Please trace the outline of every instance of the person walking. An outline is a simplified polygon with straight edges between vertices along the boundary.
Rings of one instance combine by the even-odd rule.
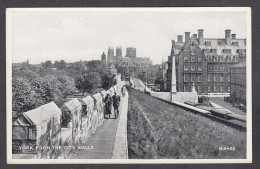
[[[119,110],[118,110],[120,102],[120,96],[118,96],[116,92],[115,93],[112,98],[113,100],[113,104],[115,116],[116,120],[117,119],[119,115]]]
[[[112,108],[112,99],[109,93],[108,93],[105,98],[105,110],[104,117],[105,119],[107,115],[109,115],[109,119],[111,114]]]
[[[126,89],[124,85],[121,90],[122,94],[122,96],[125,96],[125,93]]]

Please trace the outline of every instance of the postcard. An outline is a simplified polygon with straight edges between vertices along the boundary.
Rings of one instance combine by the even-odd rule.
[[[6,40],[7,52],[6,61],[7,71],[7,164],[180,164],[217,163],[252,163],[252,81],[251,62],[252,58],[251,47],[251,8],[247,7],[166,7],[127,8],[7,8],[6,13]]]

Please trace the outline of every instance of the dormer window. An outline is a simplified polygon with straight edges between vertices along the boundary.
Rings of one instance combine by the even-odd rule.
[[[235,56],[235,62],[238,62],[238,56]]]
[[[207,41],[205,43],[206,46],[211,46],[211,42]]]
[[[234,46],[238,46],[238,42],[232,42],[233,47]]]
[[[224,54],[230,54],[228,55],[232,54],[231,49],[223,49],[222,52]]]
[[[214,56],[214,62],[218,62],[218,56]]]
[[[210,49],[203,49],[204,54],[206,55],[210,54]]]
[[[232,62],[232,58],[234,57],[230,56],[228,58],[229,63],[230,62]]]
[[[217,54],[217,49],[211,49],[211,54]]]
[[[195,62],[195,56],[191,56],[191,62]]]
[[[208,59],[209,62],[212,62],[212,56],[209,56]]]
[[[224,46],[226,44],[223,42],[218,42],[219,47],[220,46]]]
[[[224,56],[220,56],[220,62],[224,62]]]

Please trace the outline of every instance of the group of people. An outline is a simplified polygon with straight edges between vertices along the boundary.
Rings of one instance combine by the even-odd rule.
[[[115,94],[111,97],[110,93],[107,94],[105,98],[105,109],[104,118],[107,118],[107,114],[108,115],[109,119],[112,113],[112,106],[113,104],[115,118],[117,119],[119,115],[119,109],[120,101],[120,97],[115,91]],[[125,86],[123,86],[122,89],[122,94],[124,97],[125,93]]]

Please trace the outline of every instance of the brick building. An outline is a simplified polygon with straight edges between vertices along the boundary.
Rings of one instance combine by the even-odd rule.
[[[242,103],[246,103],[246,62],[245,60],[235,65],[231,66],[230,73],[231,80],[230,85],[231,93],[230,93],[232,97],[238,99],[236,100],[240,100]]]
[[[217,94],[230,94],[230,68],[231,66],[240,62],[246,57],[246,39],[240,39],[236,38],[236,34],[231,34],[231,30],[225,30],[225,38],[204,38],[203,33],[204,29],[198,29],[198,36],[194,33],[191,37],[189,32],[185,32],[185,41],[183,41],[183,36],[178,34],[177,38],[178,40],[176,43],[173,39],[172,43],[171,56],[168,57],[167,84],[167,88],[170,92],[171,88],[171,77],[172,69],[171,71],[173,57],[175,57],[177,89],[177,91],[182,92],[190,92],[193,84],[194,83],[196,87],[196,91],[200,94],[212,93]]]

